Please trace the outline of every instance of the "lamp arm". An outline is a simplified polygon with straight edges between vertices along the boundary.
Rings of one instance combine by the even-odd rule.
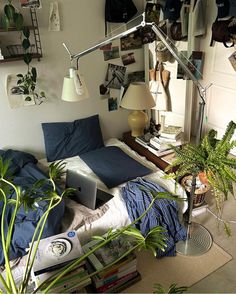
[[[142,22],[138,25],[131,28],[121,33],[111,37],[107,38],[77,54],[71,54],[70,50],[68,48],[64,42],[63,45],[68,53],[70,57],[71,62],[72,61],[88,54],[108,44],[112,41],[116,39],[118,39],[128,35],[136,31],[142,27],[151,27],[151,28],[154,32],[164,44],[174,57],[183,69],[188,76],[198,88],[201,99],[204,100],[204,95],[202,95],[206,90],[196,78],[192,72],[190,70],[184,63],[179,56],[175,47],[170,45],[166,38],[158,27],[155,23],[149,23],[145,21],[145,13],[142,14],[143,18]]]
[[[203,87],[202,85],[186,65],[181,59],[178,54],[178,51],[176,47],[172,45],[167,41],[166,37],[155,23],[149,23],[145,21],[145,13],[142,14],[143,19],[140,24],[112,37],[106,38],[93,46],[81,52],[76,54],[72,54],[64,42],[63,45],[70,57],[71,64],[76,58],[77,62],[79,58],[88,54],[108,44],[113,40],[121,38],[130,34],[136,31],[142,27],[150,27],[153,31],[159,38],[164,44],[174,57],[187,75],[193,82],[196,86],[198,90],[201,99],[200,104],[199,122],[200,128],[200,135],[197,137],[201,137],[201,133],[202,125],[204,110],[205,103],[206,91],[211,84],[207,87]]]

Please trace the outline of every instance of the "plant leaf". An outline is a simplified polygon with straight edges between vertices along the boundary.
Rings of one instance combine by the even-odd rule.
[[[29,65],[30,61],[31,63],[32,58],[30,53],[26,53],[25,55],[24,53],[23,59],[26,64]]]
[[[15,9],[13,5],[9,4],[8,4],[4,6],[4,12],[7,17],[9,20],[13,20],[14,12],[15,14]]]
[[[5,30],[9,30],[8,29],[10,25],[10,22],[7,16],[5,15],[3,15],[2,18],[2,25]]]
[[[31,37],[30,36],[30,31],[28,26],[24,26],[22,30],[23,31],[23,35],[27,38]]]
[[[31,72],[32,76],[32,80],[36,83],[37,77],[37,71],[35,67],[32,67]]]
[[[22,42],[22,45],[25,51],[30,47],[30,44],[29,39],[25,38]]]
[[[14,13],[13,18],[15,25],[17,29],[17,30],[21,30],[21,29],[23,25],[24,20],[22,14],[20,13]]]

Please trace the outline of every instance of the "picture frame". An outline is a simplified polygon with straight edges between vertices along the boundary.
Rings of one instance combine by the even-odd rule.
[[[20,4],[22,8],[35,8],[37,9],[42,8],[42,4],[41,0],[19,0]]]

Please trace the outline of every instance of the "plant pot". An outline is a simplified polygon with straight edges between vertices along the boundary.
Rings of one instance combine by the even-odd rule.
[[[35,105],[36,103],[35,104],[35,99],[34,94],[24,94],[22,95],[23,99],[23,105],[26,106]]]
[[[211,186],[207,183],[202,183],[198,176],[196,179],[196,186],[194,198],[193,203],[194,207],[197,207],[203,204],[205,199],[206,192],[209,191],[210,187]],[[188,176],[183,177],[181,181],[181,185],[184,187],[188,194],[189,195],[190,195],[191,189],[192,177],[193,179],[192,175],[188,175]]]
[[[200,183],[207,184],[208,184],[208,181],[207,176],[205,172],[201,172],[198,174],[199,180],[202,182]]]

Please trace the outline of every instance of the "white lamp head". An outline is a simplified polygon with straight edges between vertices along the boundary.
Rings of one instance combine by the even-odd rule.
[[[89,98],[89,94],[83,77],[75,68],[70,68],[69,75],[65,77],[64,78],[62,93],[62,95],[61,99],[68,102],[75,102],[83,100]]]

